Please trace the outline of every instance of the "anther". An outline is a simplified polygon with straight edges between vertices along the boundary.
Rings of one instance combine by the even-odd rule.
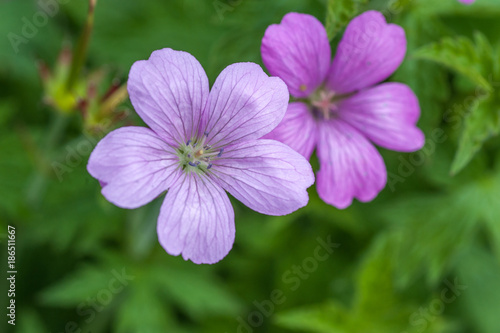
[[[219,154],[218,153],[217,157],[221,157],[222,154],[224,150],[224,148],[221,148]]]
[[[196,167],[198,165],[194,163],[190,161],[191,162],[188,162],[189,165],[193,167]]]
[[[186,143],[187,146],[189,146],[191,142],[191,139],[189,139]]]
[[[212,165],[210,162],[207,167],[207,170],[211,168],[212,166]]]

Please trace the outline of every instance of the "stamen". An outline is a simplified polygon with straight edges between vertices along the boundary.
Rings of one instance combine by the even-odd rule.
[[[205,131],[201,137],[197,137],[186,141],[185,146],[179,148],[179,152],[182,163],[184,169],[187,165],[196,169],[186,170],[189,172],[206,172],[212,168],[211,160],[217,157],[221,157],[224,151],[224,148],[219,149],[215,148],[215,150],[208,142],[209,132]]]
[[[201,137],[201,141],[197,141],[196,145],[194,146],[197,147],[203,147],[205,146],[205,142],[208,136],[208,132],[204,132],[204,134],[202,138]]]
[[[204,153],[205,152],[201,149],[195,152],[195,156],[196,158],[200,158]]]

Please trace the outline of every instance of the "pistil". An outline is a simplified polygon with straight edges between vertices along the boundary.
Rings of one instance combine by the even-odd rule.
[[[224,149],[215,150],[208,144],[206,142],[208,135],[209,134],[205,132],[201,139],[196,139],[198,138],[188,140],[185,145],[181,145],[178,150],[178,154],[182,168],[190,170],[197,172],[205,172],[210,169],[211,169],[212,165],[211,161],[215,158],[221,157]]]

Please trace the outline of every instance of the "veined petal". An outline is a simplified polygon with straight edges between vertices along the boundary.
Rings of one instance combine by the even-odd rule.
[[[393,150],[407,152],[415,151],[421,149],[426,141],[422,131],[415,125],[420,115],[420,109],[417,97],[409,87],[400,83],[386,83],[361,91],[339,103],[340,117],[361,132],[369,139],[378,145]]]
[[[270,133],[263,137],[263,138],[276,140],[286,144],[309,160],[317,142],[317,137],[318,135],[316,122],[309,110],[306,104],[299,102],[295,102],[289,104],[286,114],[281,123]]]
[[[263,61],[266,67],[273,76],[277,76],[283,79],[294,97],[307,97],[324,81],[330,65],[331,57],[331,50],[325,28],[315,17],[307,14],[291,13],[286,14],[280,24],[274,24],[268,27],[262,40],[261,51]]]
[[[234,212],[228,197],[224,190],[211,182],[208,178],[199,176],[193,172],[181,177],[178,181],[168,192],[160,212],[157,229],[160,244],[170,255],[178,255],[182,253],[183,258],[198,264],[204,263],[211,264],[219,261],[226,256],[232,247],[235,237]]]
[[[320,169],[317,175],[316,185],[319,196],[327,203],[341,209],[348,207],[352,202],[353,198],[366,202],[373,200],[386,184],[387,176],[385,165],[382,158],[374,146],[353,127],[339,119],[319,122],[319,136],[317,153],[320,163]]]
[[[213,147],[219,147],[259,138],[268,133],[277,126],[284,116],[288,104],[289,96],[286,86],[280,78],[267,76],[259,66],[253,63],[237,63],[226,67],[217,78],[211,90],[207,107],[208,115],[206,130],[209,134],[207,140]]]
[[[384,16],[378,11],[368,11],[351,20],[339,45],[327,78],[327,86],[336,93],[345,94],[369,87],[386,79],[400,66],[406,53],[406,39],[404,30],[400,26],[386,23]]]
[[[180,175],[179,166],[179,160],[172,148],[150,129],[143,127],[122,127],[110,133],[100,141],[90,156],[87,168],[89,172],[94,178],[98,179],[103,187],[101,192],[107,200],[122,208],[137,208],[151,201],[171,186]]]
[[[146,124],[167,142],[171,144],[183,142],[197,134],[203,122],[202,115],[209,93],[208,79],[201,65],[193,56],[186,52],[169,49],[153,51],[149,59],[135,62],[130,71],[128,83],[128,89],[131,101],[136,111]]]
[[[214,161],[213,173],[211,177],[227,191],[237,199],[250,208],[260,213],[271,215],[286,215],[306,205],[308,200],[307,188],[313,184],[314,176],[311,166],[305,158],[286,145],[277,141],[260,139],[242,143],[230,147],[223,154],[221,159]]]

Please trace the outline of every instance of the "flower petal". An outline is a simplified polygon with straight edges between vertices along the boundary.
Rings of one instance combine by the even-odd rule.
[[[286,145],[277,141],[263,139],[246,142],[232,146],[223,154],[221,159],[214,161],[213,178],[227,191],[237,199],[250,208],[260,213],[271,215],[285,215],[305,206],[308,202],[307,188],[313,184],[314,176],[311,166],[305,158]]]
[[[183,258],[198,264],[204,263],[211,264],[219,261],[226,256],[232,247],[235,237],[234,212],[228,197],[222,188],[214,184],[208,178],[190,173],[180,179],[168,192],[160,212],[157,229],[160,244],[170,255],[178,255],[182,253]]]
[[[341,94],[349,93],[369,87],[386,79],[399,67],[403,60],[406,52],[406,39],[404,30],[400,26],[386,23],[384,16],[378,11],[368,11],[351,20],[337,50],[327,80],[327,86],[332,90]]]
[[[277,76],[283,79],[294,97],[307,97],[324,81],[330,65],[331,57],[331,50],[325,28],[315,17],[307,14],[291,13],[285,15],[280,24],[274,24],[268,27],[262,41],[261,52],[263,61],[266,67],[273,76]]]
[[[183,142],[197,134],[202,121],[201,113],[206,103],[209,93],[208,79],[200,63],[189,53],[167,49],[161,49],[153,52],[148,60],[137,61],[131,68],[128,83],[128,89],[131,101],[136,111],[146,124],[154,130],[161,137],[170,144]]]
[[[289,96],[286,86],[281,79],[267,76],[259,66],[253,63],[237,63],[226,67],[217,78],[210,93],[208,104],[208,123],[206,130],[209,134],[207,141],[212,147],[219,147],[237,143],[242,141],[257,139],[268,133],[277,126],[284,116],[288,104]]]
[[[420,114],[420,109],[417,97],[410,88],[406,85],[398,83],[385,83],[360,92],[347,99],[342,101],[339,105],[340,117],[364,134],[369,139],[378,145],[393,150],[407,152],[415,151],[421,149],[425,142],[425,138],[421,130],[415,126]]]
[[[289,104],[286,114],[282,121],[271,133],[268,134],[263,138],[276,140],[286,144],[309,160],[317,142],[317,127],[316,122],[306,104],[299,102],[295,102]]]
[[[360,134],[357,130],[341,120],[336,119],[319,123],[319,137],[317,154],[320,162],[320,169],[317,175],[317,190],[320,197],[327,203],[341,209],[347,208],[355,197],[364,202],[373,200],[386,184],[387,176],[385,165],[381,156],[372,144]]]
[[[178,158],[175,154],[174,150],[151,130],[144,127],[122,127],[110,133],[100,141],[90,156],[87,168],[90,174],[103,185],[102,192],[106,199],[116,205],[123,208],[137,208],[151,201],[171,186],[180,175]]]

